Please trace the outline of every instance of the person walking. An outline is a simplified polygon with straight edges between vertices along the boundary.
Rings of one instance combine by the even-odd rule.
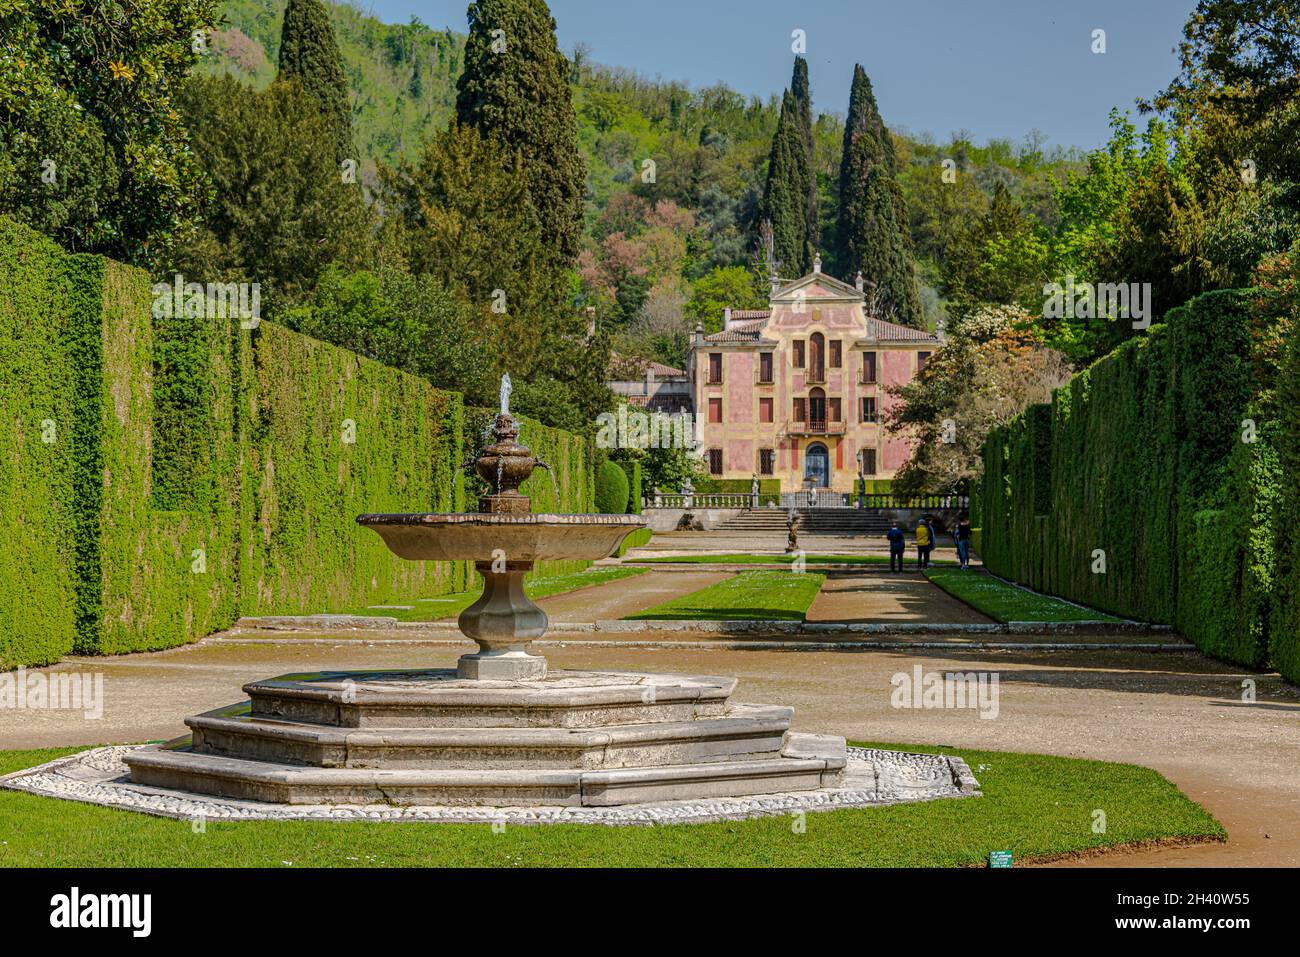
[[[903,572],[906,539],[905,534],[899,522],[895,520],[886,535],[889,543],[891,572],[896,571]]]
[[[963,514],[954,531],[957,553],[961,570],[969,570],[969,558],[972,532],[968,516]]]
[[[923,517],[917,524],[915,534],[918,552],[918,569],[928,567],[930,549],[933,547],[933,531],[927,517]]]

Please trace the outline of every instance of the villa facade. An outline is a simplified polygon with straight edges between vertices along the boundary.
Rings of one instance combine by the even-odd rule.
[[[939,336],[867,316],[860,278],[853,286],[821,272],[819,259],[812,273],[788,283],[774,282],[768,310],[726,310],[723,330],[708,336],[699,328],[693,337],[688,371],[704,459],[710,475],[721,479],[780,478],[783,491],[809,487],[852,492],[859,472],[869,479],[890,479],[909,457],[911,445],[904,437],[888,435],[881,416],[897,401],[886,390],[912,380],[943,341]]]

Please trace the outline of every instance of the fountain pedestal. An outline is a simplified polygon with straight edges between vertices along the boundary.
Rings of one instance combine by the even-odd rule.
[[[484,579],[483,595],[459,615],[458,624],[463,634],[478,642],[479,652],[463,655],[458,661],[457,675],[466,679],[507,680],[542,679],[547,674],[546,658],[530,653],[530,642],[544,634],[548,625],[547,614],[527,597],[524,585],[524,574],[535,566],[532,561],[479,561],[474,565]]]

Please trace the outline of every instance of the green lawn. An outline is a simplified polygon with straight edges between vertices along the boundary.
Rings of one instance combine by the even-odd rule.
[[[510,827],[497,834],[487,825],[305,821],[207,822],[205,833],[194,833],[191,823],[0,790],[0,868],[39,866],[342,867],[388,866],[421,867],[669,866],[674,867],[806,866],[821,867],[983,865],[992,850],[1011,850],[1016,863],[1103,847],[1161,840],[1197,841],[1226,839],[1224,828],[1159,774],[1136,766],[1037,755],[961,750],[984,790],[984,797],[808,814],[804,833],[797,833],[788,817],[710,824],[614,828],[584,825]],[[78,749],[0,752],[0,774],[31,766]],[[1105,812],[1105,834],[1092,831],[1096,810]],[[875,745],[936,752],[949,750],[907,745]]]
[[[475,590],[426,599],[394,603],[413,605],[411,609],[362,607],[348,610],[346,614],[371,617],[376,616],[391,617],[401,621],[428,621],[457,616],[478,599],[483,591],[481,581]],[[527,595],[535,600],[590,586],[631,577],[644,573],[650,569],[634,566],[593,566],[578,572],[530,579],[526,584]]]
[[[742,554],[671,556],[633,559],[638,563],[736,564],[791,564],[796,556],[786,555]],[[804,555],[805,564],[885,565],[889,563],[888,555]],[[954,559],[932,559],[932,564],[957,564]],[[907,555],[914,566],[915,554],[914,548]]]
[[[802,621],[820,588],[825,576],[817,573],[797,573],[781,570],[754,570],[740,573],[731,578],[628,616],[624,620],[654,619],[691,620],[785,620]]]
[[[1049,596],[1037,594],[1008,584],[979,569],[972,569],[964,572],[959,569],[928,569],[925,574],[932,582],[963,602],[999,622],[1037,622],[1120,621],[1120,619],[1095,610],[1082,608]]]

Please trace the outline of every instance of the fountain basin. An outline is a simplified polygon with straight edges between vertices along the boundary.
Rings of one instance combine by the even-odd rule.
[[[638,515],[610,514],[549,514],[412,513],[408,514],[364,514],[357,518],[358,524],[372,529],[380,535],[393,553],[404,559],[432,561],[489,561],[496,553],[511,563],[530,563],[541,560],[594,560],[609,557],[627,534],[646,525],[645,519]]]

